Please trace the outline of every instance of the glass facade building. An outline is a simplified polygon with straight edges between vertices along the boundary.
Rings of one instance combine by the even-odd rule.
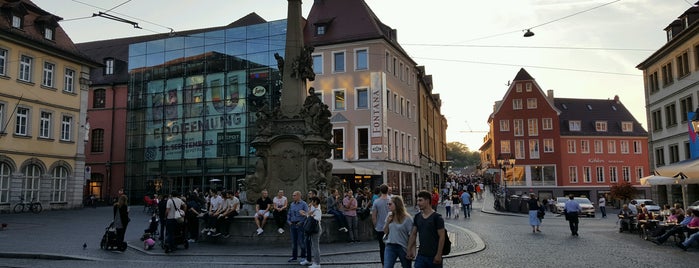
[[[193,34],[180,34],[167,38],[129,45],[129,83],[127,125],[127,166],[125,182],[130,196],[135,197],[156,193],[183,192],[197,188],[221,187],[235,190],[242,178],[254,172],[255,150],[249,144],[256,135],[255,114],[258,109],[279,106],[281,79],[275,54],[284,55],[286,34],[286,19],[233,28],[218,28]]]

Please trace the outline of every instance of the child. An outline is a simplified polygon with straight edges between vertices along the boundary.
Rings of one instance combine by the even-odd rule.
[[[454,208],[453,212],[454,218],[458,219],[459,217],[459,212],[461,209],[461,200],[459,196],[455,191],[451,198],[452,200],[452,201]]]
[[[151,235],[147,235],[147,237],[144,241],[144,250],[149,250],[153,248],[155,244],[155,240],[154,240],[149,236]]]
[[[446,213],[446,218],[450,218],[451,216],[451,210],[453,202],[450,198],[445,198],[444,205],[445,203]]]

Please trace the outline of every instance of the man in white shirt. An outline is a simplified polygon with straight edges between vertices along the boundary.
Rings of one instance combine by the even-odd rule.
[[[203,228],[202,233],[205,233],[209,235],[212,235],[216,233],[216,221],[218,217],[224,210],[224,201],[221,195],[220,189],[215,195],[210,197],[209,204],[209,208],[208,206],[207,212],[204,216],[205,228]]]
[[[180,198],[179,193],[173,192],[171,197],[168,199],[166,207],[166,228],[165,249],[165,253],[169,253],[173,251],[176,247],[174,239],[175,234],[179,228],[179,224],[176,219],[176,213],[178,213],[177,208],[181,209],[182,211],[186,211],[186,205]]]
[[[598,202],[600,210],[602,214],[602,218],[606,218],[606,200],[604,196],[603,195],[599,198]]]

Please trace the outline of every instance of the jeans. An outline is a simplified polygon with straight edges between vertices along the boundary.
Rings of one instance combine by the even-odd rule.
[[[698,232],[691,235],[681,244],[685,246],[686,247],[688,247],[692,245],[695,241],[699,241],[699,232]]]
[[[308,256],[307,260],[312,262],[314,264],[320,264],[320,255],[319,242],[320,236],[322,233],[322,228],[319,228],[319,232],[315,234],[310,235],[309,241],[311,245],[309,249],[307,250],[309,258]],[[312,254],[312,260],[310,257]]]
[[[357,227],[358,229],[358,221],[357,216],[351,216],[345,215],[346,218],[348,223],[348,227],[349,239],[350,241],[354,241],[359,240],[358,232]]]
[[[602,213],[602,217],[606,217],[606,207],[604,206],[600,206],[600,212]]]
[[[175,241],[175,235],[177,231],[177,228],[179,228],[178,223],[176,219],[167,219],[166,222],[166,235],[165,242],[166,248],[173,249],[177,248],[176,247]]]
[[[411,261],[406,258],[407,252],[403,247],[397,244],[390,243],[386,245],[384,256],[384,268],[393,268],[396,262],[396,258],[398,258],[401,264],[401,268],[411,268]]]
[[[444,266],[441,264],[435,264],[433,263],[434,259],[434,256],[431,256],[417,255],[415,259],[414,267],[417,268],[431,268],[429,267],[436,268],[440,268]]]
[[[569,212],[568,215],[565,215],[568,217],[569,225],[570,230],[573,235],[577,235],[578,233],[578,225],[579,223],[578,212]]]
[[[385,233],[382,231],[379,232],[379,231],[374,230],[375,239],[379,242],[379,248],[381,263],[384,264],[385,258],[385,251],[386,245],[383,240],[383,237]]]
[[[451,215],[451,208],[453,207],[449,206],[446,206],[445,208],[446,212],[446,216],[448,219]]]
[[[275,223],[277,227],[283,229],[287,220],[287,211],[285,210],[280,211],[274,210],[273,211],[273,216]]]
[[[328,213],[334,215],[335,219],[340,227],[340,228],[344,227],[347,228],[347,224],[348,225],[345,217],[343,213],[340,211],[333,209],[332,209],[328,211]]]
[[[292,246],[292,258],[296,259],[298,256],[298,250],[300,247],[301,251],[301,255],[299,256],[306,256],[306,251],[304,233],[302,225],[299,223],[295,224],[293,222],[290,226]]]
[[[470,217],[471,206],[470,202],[469,204],[464,204],[463,203],[462,208],[464,212],[464,217]]]

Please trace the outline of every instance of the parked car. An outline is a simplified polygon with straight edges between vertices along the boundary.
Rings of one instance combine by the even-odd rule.
[[[699,200],[698,200],[694,202],[689,205],[688,208],[690,208],[694,210],[699,210]]]
[[[574,201],[580,204],[582,210],[579,215],[585,215],[589,217],[595,217],[595,208],[591,201],[587,198],[581,197],[574,197]],[[556,210],[558,214],[563,214],[564,209],[566,201],[570,200],[569,197],[558,197],[556,200]]]
[[[637,207],[639,209],[641,204],[645,204],[645,206],[650,214],[654,212],[658,214],[661,209],[661,208],[657,203],[650,199],[634,199],[630,202],[636,201]]]

